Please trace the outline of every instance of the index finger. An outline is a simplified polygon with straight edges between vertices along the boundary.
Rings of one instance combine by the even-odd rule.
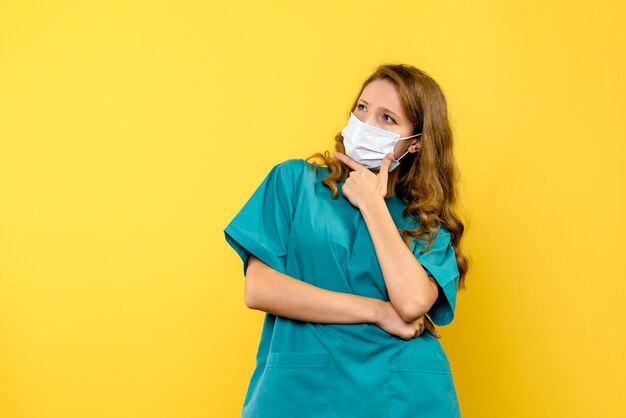
[[[388,174],[390,164],[393,157],[393,153],[387,153],[383,159],[379,171],[379,175],[384,172],[384,176]]]
[[[340,152],[336,151],[332,151],[331,154],[336,158],[343,162],[347,165],[354,170],[364,169],[365,167],[346,155]]]

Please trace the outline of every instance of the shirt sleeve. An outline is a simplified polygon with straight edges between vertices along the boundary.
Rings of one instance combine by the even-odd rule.
[[[441,225],[430,250],[420,255],[420,251],[427,247],[428,242],[423,240],[414,240],[415,244],[413,252],[429,277],[433,277],[437,283],[438,287],[438,298],[430,309],[427,314],[431,320],[435,325],[442,326],[451,323],[454,317],[459,280],[460,275],[457,264],[454,250],[451,240],[451,234],[445,226]]]
[[[242,260],[244,277],[247,271],[249,255],[252,254],[274,269],[282,273],[286,272],[286,258],[289,237],[296,205],[297,197],[292,173],[294,164],[299,160],[294,159],[282,162],[273,167],[248,200],[224,229],[225,238],[228,244],[235,250]]]

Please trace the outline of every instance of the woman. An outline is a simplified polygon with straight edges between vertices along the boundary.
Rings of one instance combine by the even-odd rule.
[[[276,165],[224,230],[226,240],[242,259],[245,279],[245,303],[249,308],[267,311],[253,372],[243,406],[242,417],[394,417],[459,417],[460,411],[450,366],[434,325],[448,325],[454,316],[458,289],[463,288],[468,262],[459,244],[465,227],[456,213],[458,178],[445,99],[437,83],[421,70],[408,65],[380,65],[364,83],[352,107],[347,124],[336,137],[335,152],[315,153],[306,159],[290,159]],[[320,158],[325,164],[308,162]]]

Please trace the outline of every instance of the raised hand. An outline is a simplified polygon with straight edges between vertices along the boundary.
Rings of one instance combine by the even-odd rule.
[[[393,153],[388,153],[383,160],[378,174],[373,172],[368,168],[362,165],[343,153],[335,151],[331,151],[333,156],[347,165],[352,169],[341,189],[342,193],[355,207],[360,208],[368,201],[378,198],[387,196],[387,188],[389,167]]]

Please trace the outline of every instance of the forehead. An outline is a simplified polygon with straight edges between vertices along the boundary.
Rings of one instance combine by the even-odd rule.
[[[364,88],[359,98],[368,102],[372,106],[384,107],[395,112],[402,113],[402,107],[400,99],[395,87],[391,82],[383,79],[379,79],[371,82]]]

